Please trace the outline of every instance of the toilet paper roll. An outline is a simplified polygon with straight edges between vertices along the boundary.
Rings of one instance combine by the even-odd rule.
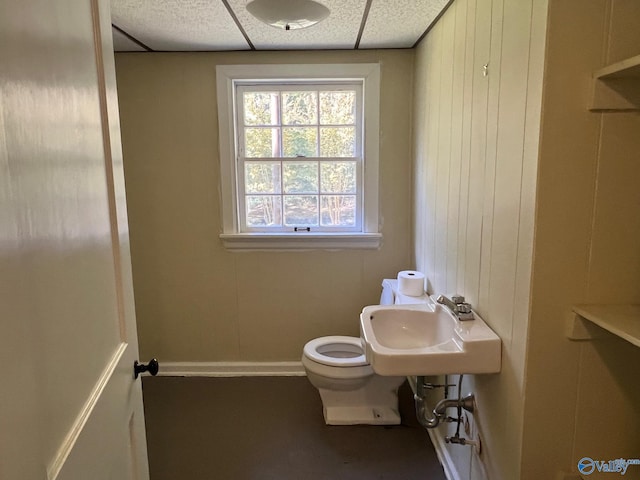
[[[405,271],[400,271],[397,276],[398,284],[398,291],[405,295],[417,297],[424,295],[424,281],[425,277],[423,273],[416,271],[407,270]]]

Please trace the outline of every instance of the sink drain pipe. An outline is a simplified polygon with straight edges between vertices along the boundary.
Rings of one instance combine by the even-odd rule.
[[[447,393],[447,388],[455,384],[448,385],[445,377],[445,385],[433,385],[425,382],[425,376],[416,376],[416,390],[414,397],[416,416],[419,423],[425,428],[436,428],[444,418],[445,421],[457,421],[459,430],[462,409],[472,413],[474,412],[475,402],[474,394],[469,394],[463,397],[461,395],[461,387],[463,375],[460,375],[458,382],[458,398],[454,399],[449,399]],[[439,401],[434,409],[428,414],[430,410],[426,403],[426,390],[435,388],[440,387],[445,388],[445,398]],[[457,418],[446,417],[446,408],[457,408]],[[460,432],[457,430],[456,438]]]
[[[425,428],[436,428],[440,422],[440,417],[437,415],[428,416],[428,412],[431,413],[426,403],[426,394],[425,389],[434,387],[430,386],[429,388],[425,382],[425,376],[416,376],[416,390],[414,397],[416,416],[419,423]]]

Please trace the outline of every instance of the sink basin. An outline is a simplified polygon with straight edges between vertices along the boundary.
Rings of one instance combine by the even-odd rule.
[[[498,373],[501,367],[501,340],[476,313],[474,320],[459,321],[450,311],[443,306],[431,301],[425,304],[414,305],[368,306],[363,309],[360,318],[361,336],[365,349],[366,358],[377,374],[391,376],[458,374]]]

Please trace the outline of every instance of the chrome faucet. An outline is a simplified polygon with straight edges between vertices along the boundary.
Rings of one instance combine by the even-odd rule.
[[[460,321],[473,320],[474,318],[473,312],[471,310],[471,305],[465,302],[465,298],[463,296],[457,295],[452,296],[450,299],[443,295],[439,295],[436,300],[440,304],[445,305]]]

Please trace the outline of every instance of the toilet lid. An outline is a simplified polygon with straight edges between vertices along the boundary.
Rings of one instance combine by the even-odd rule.
[[[343,336],[328,336],[318,338],[310,341],[304,347],[304,355],[315,362],[330,366],[341,367],[352,367],[368,365],[361,344],[361,339],[357,337]]]

